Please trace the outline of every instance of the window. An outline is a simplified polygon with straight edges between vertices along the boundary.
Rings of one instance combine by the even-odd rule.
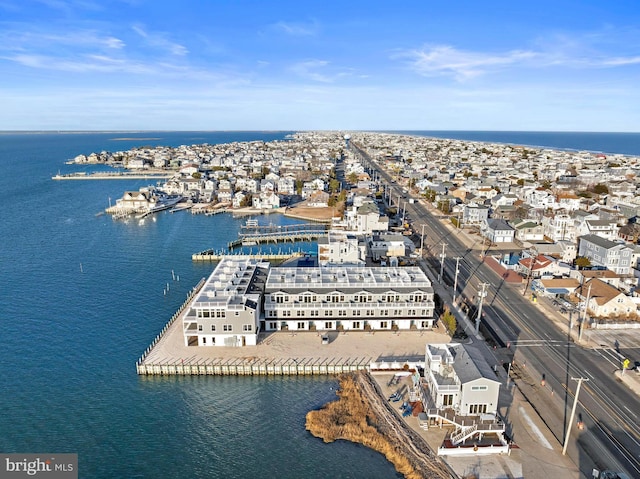
[[[384,329],[388,328],[388,322],[386,321],[381,321],[380,324],[380,328]]]
[[[214,332],[215,332],[216,328],[215,324],[212,324],[211,327],[211,331]]]
[[[202,344],[206,344],[207,343],[207,339],[208,338],[204,337],[202,339]]]
[[[203,331],[203,327],[202,325],[198,325],[198,331]]]
[[[232,332],[232,325],[230,324],[224,324],[223,327],[223,331],[226,332]]]
[[[486,386],[472,386],[471,389],[473,391],[484,391],[488,390],[488,387]]]
[[[276,303],[283,303],[284,301],[282,296],[276,296],[275,299]]]
[[[473,404],[469,405],[469,414],[481,414],[486,413],[487,409],[487,405],[485,404]]]
[[[305,323],[303,322],[298,322],[297,325],[297,329],[305,329]]]
[[[357,309],[354,311],[354,315],[359,316],[361,315],[361,310]]]
[[[443,395],[443,406],[452,406],[453,404],[453,395],[451,394],[446,394],[448,395]]]
[[[355,321],[354,320],[352,328],[353,327],[355,329],[360,329],[361,326],[359,325],[361,324],[360,321]]]
[[[333,323],[329,321],[330,322],[325,322],[324,326],[326,330],[327,329],[333,329]]]
[[[275,322],[269,322],[269,329],[273,330],[277,329],[277,323]]]
[[[244,324],[243,327],[243,332],[251,332],[253,329],[253,325],[251,324]]]
[[[422,321],[421,323],[421,327],[423,328],[427,328],[430,327],[429,322],[427,321]]]
[[[301,317],[299,316],[304,316],[303,311],[301,310],[297,310],[296,312],[296,316]]]
[[[327,316],[333,316],[333,310],[328,310],[327,312]]]

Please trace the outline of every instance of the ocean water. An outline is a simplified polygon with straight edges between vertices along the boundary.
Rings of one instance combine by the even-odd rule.
[[[272,478],[397,477],[393,466],[379,454],[355,444],[344,442],[327,445],[304,430],[306,413],[335,398],[336,381],[332,378],[238,378],[228,377],[148,378],[135,375],[135,361],[184,300],[188,290],[213,269],[211,264],[193,264],[190,254],[209,248],[220,248],[236,237],[241,220],[223,214],[210,217],[183,212],[158,214],[141,225],[136,220],[125,223],[99,213],[126,190],[146,186],[144,180],[54,181],[49,178],[59,170],[63,173],[75,170],[63,162],[82,152],[128,149],[137,142],[109,140],[125,134],[0,134],[0,187],[2,192],[0,265],[1,270],[0,331],[0,452],[78,453],[80,478]],[[158,137],[156,144],[181,144],[283,138],[286,133],[144,133],[140,137]],[[298,221],[271,214],[258,220],[287,225]],[[169,295],[162,294],[166,283],[170,283]],[[172,280],[172,269],[180,280]]]
[[[630,155],[640,155],[640,133],[612,133],[590,132],[538,132],[516,131],[455,131],[399,131],[394,133],[403,133],[411,135],[485,142],[499,143],[556,149],[562,149]]]
[[[144,180],[76,181],[53,181],[50,176],[79,169],[63,163],[74,156],[104,150],[116,151],[142,145],[171,145],[281,139],[289,132],[130,132],[122,133],[0,133],[0,186],[3,202],[0,212],[2,243],[0,250],[0,368],[0,451],[6,453],[78,453],[81,478],[383,478],[398,477],[393,467],[378,453],[344,441],[327,445],[304,430],[305,413],[335,398],[336,381],[332,378],[191,377],[151,378],[136,376],[134,363],[200,278],[209,274],[213,266],[191,262],[191,254],[209,248],[222,248],[235,237],[242,220],[223,215],[208,217],[187,212],[158,214],[143,223],[115,221],[100,212],[125,191],[147,185]],[[525,143],[564,148],[640,154],[640,135],[626,135],[624,146],[617,134],[598,134],[588,148],[573,135],[531,133]],[[258,220],[287,225],[298,221],[271,214]],[[465,140],[500,141],[494,134],[474,133]],[[162,295],[167,282],[171,292]],[[172,269],[181,280],[172,280]],[[90,165],[86,171],[102,168]]]

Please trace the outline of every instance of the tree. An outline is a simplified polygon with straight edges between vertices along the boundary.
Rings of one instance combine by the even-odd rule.
[[[329,192],[333,194],[337,192],[340,187],[340,182],[336,179],[331,179],[329,183],[329,188],[328,186]]]
[[[195,179],[200,179],[202,176],[203,175],[199,172],[193,172],[191,176]]]
[[[424,193],[425,199],[426,199],[430,202],[432,202],[435,200],[436,192],[435,190],[427,188]]]
[[[455,334],[457,327],[457,322],[454,315],[451,312],[447,306],[445,309],[441,317],[442,324],[444,325],[448,333],[453,336]]]
[[[525,184],[525,180],[523,178],[519,178],[516,183],[519,186],[523,186]]]
[[[450,204],[449,200],[444,199],[446,200],[439,200],[438,203],[437,208],[443,212],[443,213],[448,214],[450,211]]]
[[[303,181],[301,180],[296,180],[295,183],[296,193],[299,195],[303,194],[302,193],[303,185]]]
[[[358,181],[358,176],[355,172],[351,172],[347,177],[347,181],[352,184],[356,184]]]
[[[593,191],[594,193],[600,195],[605,195],[609,193],[609,189],[608,189],[607,185],[599,183],[595,185],[594,184]]]
[[[578,269],[582,269],[587,268],[591,266],[591,262],[589,258],[582,256],[581,256],[577,258],[576,257],[575,264],[578,268]]]
[[[246,194],[240,203],[240,207],[248,207],[252,205],[252,195],[250,194]]]

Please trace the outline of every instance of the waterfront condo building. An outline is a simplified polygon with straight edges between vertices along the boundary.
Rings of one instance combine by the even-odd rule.
[[[220,262],[190,304],[189,309],[183,318],[183,327],[185,345],[210,346],[235,346],[256,345],[261,307],[262,294],[270,265],[266,262],[228,257]]]
[[[419,267],[370,267],[345,265],[341,266],[307,267],[286,267],[272,268],[267,278],[264,297],[264,320],[263,329],[267,331],[336,331],[357,330],[361,331],[427,329],[433,326],[434,302],[432,284]]]

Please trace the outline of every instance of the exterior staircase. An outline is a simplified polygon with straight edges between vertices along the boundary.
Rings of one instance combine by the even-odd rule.
[[[453,445],[457,445],[473,435],[478,429],[478,424],[473,424],[473,425],[462,427],[459,432],[452,435],[450,439]]]

